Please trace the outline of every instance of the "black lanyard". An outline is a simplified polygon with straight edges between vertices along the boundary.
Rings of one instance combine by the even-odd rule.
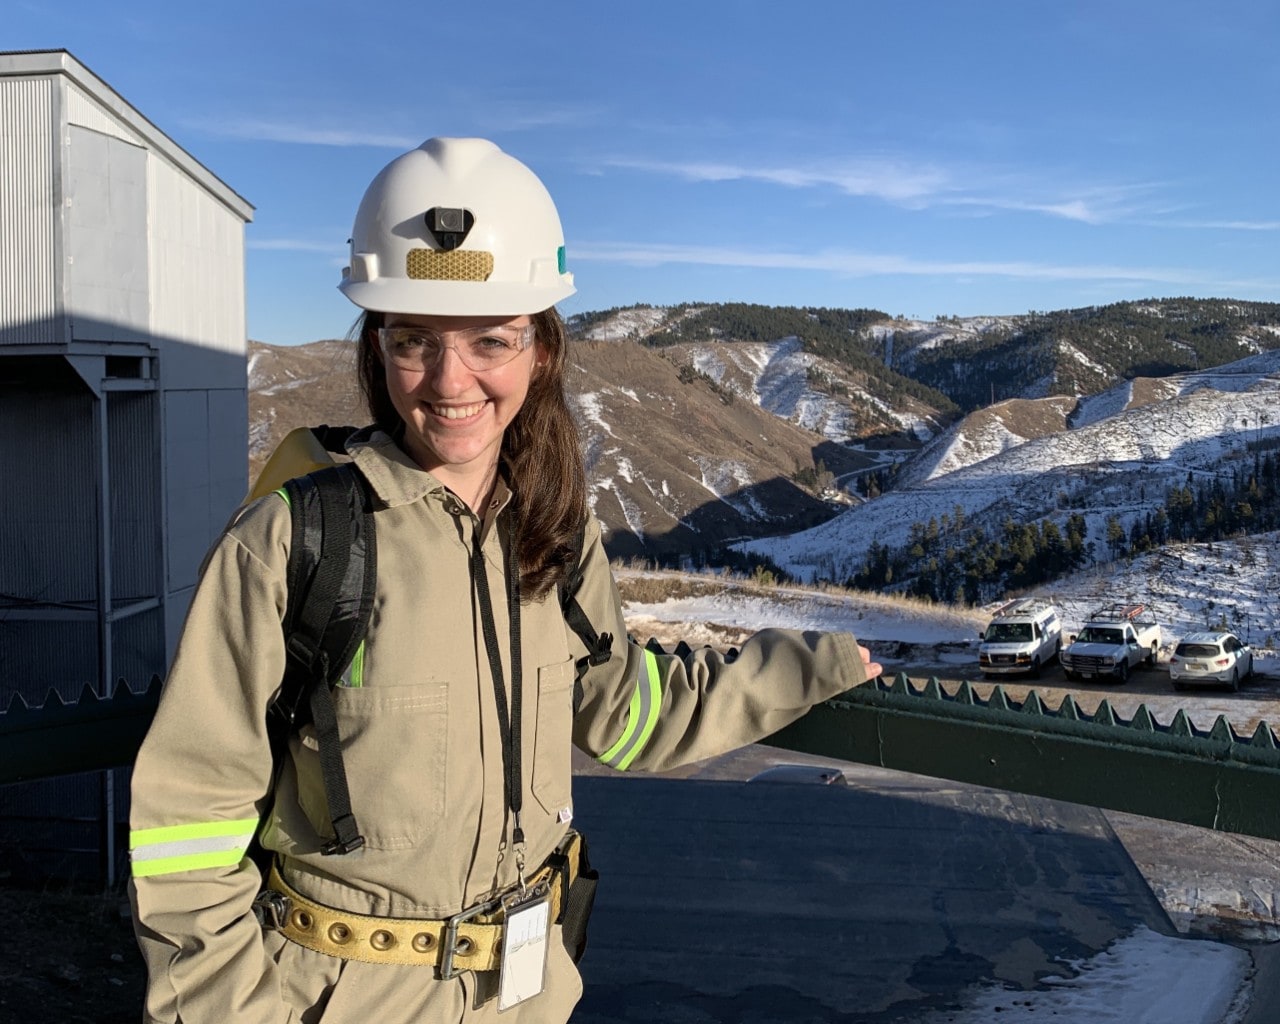
[[[525,841],[521,823],[522,796],[521,759],[522,659],[520,653],[519,565],[513,539],[505,573],[510,632],[511,698],[509,711],[485,563],[481,547],[480,525],[476,523],[471,560],[471,574],[478,598],[485,644],[494,684],[502,747],[504,775],[504,796],[513,821],[512,842],[516,850],[517,868],[523,875],[523,846]]]

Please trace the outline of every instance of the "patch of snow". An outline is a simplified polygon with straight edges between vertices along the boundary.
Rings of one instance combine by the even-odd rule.
[[[585,339],[599,341],[617,341],[642,336],[658,329],[668,318],[670,311],[659,307],[642,307],[636,309],[620,310],[609,319],[587,329],[582,335]]]
[[[615,485],[610,480],[610,485],[607,489],[613,496],[619,505],[628,528],[642,543],[645,539],[645,533],[643,517],[638,507]]]
[[[1102,1024],[1237,1024],[1247,1011],[1250,992],[1251,957],[1245,950],[1222,943],[1167,937],[1142,926],[1089,959],[1069,962],[1061,975],[1043,978],[1034,991],[986,986],[972,989],[958,1008],[932,1012],[920,1018],[920,1024],[989,1024],[996,1019],[1004,1024],[1042,1024],[1046,1019]]]
[[[691,459],[700,470],[699,481],[703,487],[748,520],[766,521],[769,517],[766,511],[749,489],[755,483],[746,464],[733,460],[717,460],[692,454]]]
[[[1112,378],[1112,373],[1107,368],[1093,361],[1077,348],[1069,344],[1062,344],[1062,351],[1078,362],[1096,373],[1104,379]]]
[[[574,404],[580,421],[598,426],[604,433],[611,437],[616,437],[610,426],[602,417],[602,405],[599,394],[594,392],[582,392],[569,397]]]

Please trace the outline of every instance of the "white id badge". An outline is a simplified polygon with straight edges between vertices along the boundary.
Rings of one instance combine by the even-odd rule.
[[[544,887],[525,898],[506,907],[503,946],[500,965],[500,978],[497,1010],[502,1012],[542,992],[544,988],[547,959],[547,944],[550,931],[550,904],[549,895]]]

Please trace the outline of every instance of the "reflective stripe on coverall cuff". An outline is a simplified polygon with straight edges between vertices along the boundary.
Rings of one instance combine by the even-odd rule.
[[[656,727],[661,705],[661,681],[656,655],[645,649],[639,669],[636,687],[630,702],[627,725],[621,737],[609,750],[599,756],[598,761],[620,771],[626,770],[643,750]]]
[[[130,835],[130,851],[133,878],[146,877],[212,867],[235,866],[243,858],[256,832],[259,822],[257,818],[244,819],[162,827],[133,831]]]

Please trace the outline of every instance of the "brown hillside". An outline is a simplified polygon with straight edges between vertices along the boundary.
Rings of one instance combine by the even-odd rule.
[[[570,342],[568,386],[582,432],[593,504],[605,529],[611,554],[660,556],[715,547],[730,539],[798,529],[830,517],[833,507],[791,480],[798,469],[812,470],[819,459],[831,472],[842,473],[863,466],[863,457],[785,421],[676,364],[660,352],[629,342]],[[354,375],[352,344],[328,340],[290,348],[251,343],[249,473],[254,474],[281,438],[294,426],[366,422]]]

